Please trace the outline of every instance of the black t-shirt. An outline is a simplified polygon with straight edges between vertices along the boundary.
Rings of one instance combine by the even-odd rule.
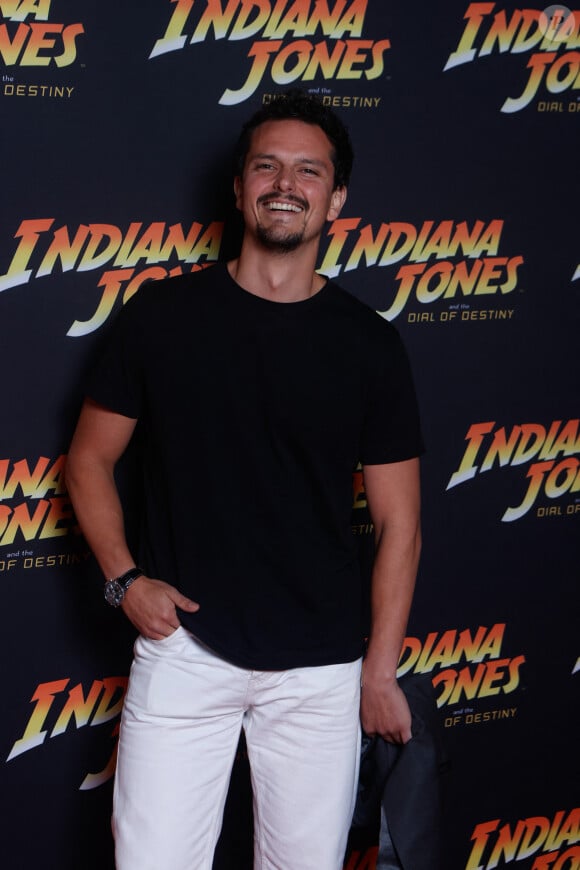
[[[179,613],[183,624],[217,653],[242,666],[264,670],[347,662],[361,655],[363,599],[351,528],[352,474],[357,462],[378,465],[416,457],[422,450],[415,396],[406,355],[394,326],[330,281],[311,298],[293,303],[277,303],[249,293],[235,283],[222,263],[203,271],[146,285],[119,313],[105,353],[92,374],[87,392],[95,401],[127,417],[138,418],[143,441],[144,511],[140,562],[149,575],[168,581],[201,605],[197,614]]]

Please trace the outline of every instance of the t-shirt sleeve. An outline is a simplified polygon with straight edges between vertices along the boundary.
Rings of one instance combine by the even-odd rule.
[[[363,464],[379,464],[403,461],[421,455],[424,451],[416,394],[408,356],[397,331],[389,324],[384,340],[375,349],[370,364],[366,408],[360,450],[360,460]]]
[[[142,307],[137,300],[138,294],[121,309],[108,335],[89,372],[85,386],[85,394],[91,399],[115,412],[131,418],[140,418],[143,406],[143,318]]]

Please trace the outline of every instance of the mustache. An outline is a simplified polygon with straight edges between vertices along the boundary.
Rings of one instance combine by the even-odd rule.
[[[281,195],[275,191],[271,193],[262,195],[257,200],[258,204],[263,204],[272,200],[295,204],[306,210],[308,206],[308,202],[300,197],[290,194]]]

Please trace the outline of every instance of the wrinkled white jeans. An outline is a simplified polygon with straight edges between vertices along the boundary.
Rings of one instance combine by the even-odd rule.
[[[250,671],[224,661],[182,627],[161,642],[138,637],[121,724],[113,816],[117,870],[211,870],[213,858],[241,727],[245,730],[254,793],[254,867],[258,870],[340,870],[356,795],[360,739],[359,716],[360,662],[280,671]]]

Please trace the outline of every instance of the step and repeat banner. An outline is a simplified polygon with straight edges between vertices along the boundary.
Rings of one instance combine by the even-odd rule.
[[[288,85],[304,87],[336,110],[349,126],[357,156],[345,210],[323,235],[319,269],[396,324],[409,349],[417,383],[428,450],[423,460],[424,550],[414,607],[400,662],[400,675],[429,675],[434,685],[448,765],[444,776],[443,870],[576,870],[580,867],[578,553],[580,518],[580,259],[578,154],[580,150],[580,10],[555,4],[420,0],[410,5],[373,0],[97,0],[0,0],[0,157],[3,177],[0,231],[0,344],[2,356],[0,475],[0,577],[4,617],[0,746],[2,754],[3,867],[113,868],[109,817],[119,715],[126,687],[134,633],[121,614],[103,604],[102,580],[77,526],[63,479],[67,449],[81,401],[83,377],[117,313],[144,282],[203,268],[235,254],[241,228],[233,205],[231,149],[241,122]],[[240,746],[216,868],[252,867],[247,762]],[[373,536],[360,472],[354,475],[352,527],[367,565]],[[372,836],[352,844],[344,865],[350,870],[374,869],[378,844]],[[134,515],[131,458],[121,468],[131,527]]]

